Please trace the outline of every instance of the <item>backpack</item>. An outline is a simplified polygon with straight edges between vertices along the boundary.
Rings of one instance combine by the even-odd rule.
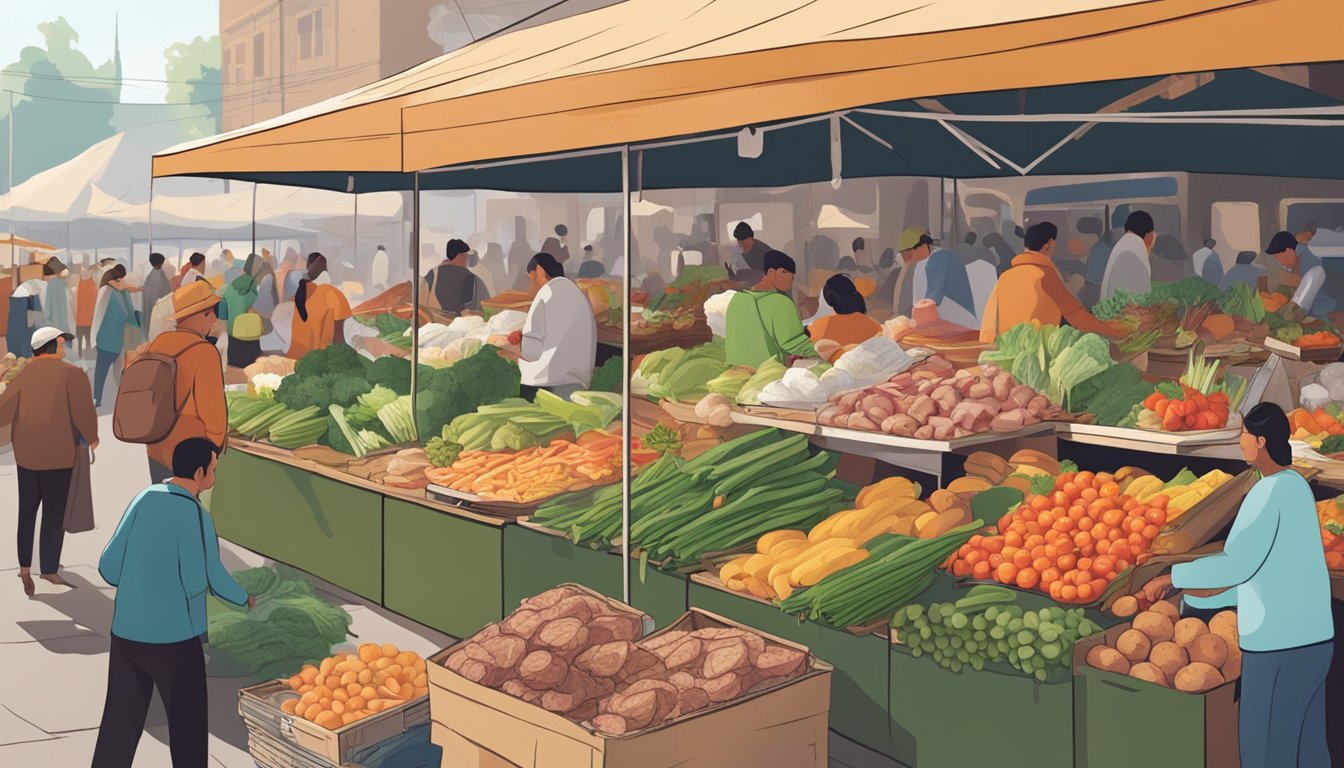
[[[186,404],[185,400],[178,402],[175,396],[178,366],[177,357],[200,344],[209,344],[203,339],[189,345],[176,355],[148,352],[138,358],[123,370],[113,414],[113,432],[121,442],[144,444],[157,443],[167,438],[172,431]]]

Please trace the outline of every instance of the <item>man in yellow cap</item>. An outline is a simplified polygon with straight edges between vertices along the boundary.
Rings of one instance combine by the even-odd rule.
[[[954,252],[937,246],[926,227],[912,226],[903,231],[898,242],[898,248],[904,264],[902,277],[893,304],[899,314],[911,315],[913,304],[923,299],[929,299],[937,305],[939,318],[968,328],[979,328],[974,299],[965,265]]]
[[[147,446],[152,483],[161,483],[172,477],[172,459],[174,450],[179,443],[188,438],[205,438],[222,448],[226,442],[227,414],[222,363],[218,350],[208,338],[217,324],[219,299],[206,281],[186,283],[172,293],[173,316],[177,328],[158,335],[146,352],[176,359],[176,379],[172,402],[182,404],[176,422],[167,438]]]

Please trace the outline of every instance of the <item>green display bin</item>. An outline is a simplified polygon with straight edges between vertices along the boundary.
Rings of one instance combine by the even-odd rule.
[[[966,668],[957,674],[940,666],[930,657],[915,658],[907,647],[890,645],[890,723],[892,747],[889,755],[912,768],[962,768],[979,765],[1000,768],[1065,768],[1073,765],[1073,686],[1071,680],[1043,684],[1019,674]]]
[[[511,525],[504,529],[503,593],[505,614],[511,612],[525,599],[565,583],[578,583],[615,599],[623,597],[619,561],[608,552],[575,545],[564,537],[523,525]]]
[[[230,449],[220,457],[216,484],[208,504],[220,537],[264,556],[289,565],[376,602],[382,602],[383,496],[276,460]]]
[[[641,572],[639,561],[631,560],[630,565],[631,604],[652,617],[657,627],[662,628],[676,621],[689,609],[689,577],[685,574],[660,570],[650,565]],[[609,554],[618,582],[620,578],[619,555]]]
[[[885,637],[878,635],[860,635],[814,622],[802,621],[784,613],[774,606],[727,590],[711,575],[702,573],[692,576],[689,593],[691,606],[707,610],[807,647],[819,658],[833,665],[830,719],[830,727],[848,738],[876,751],[887,753],[891,747],[887,709],[889,679],[889,643]]]
[[[1089,648],[1106,641],[1113,646],[1117,637],[1130,625],[1122,625],[1077,643],[1074,654],[1075,749],[1074,764],[1082,768],[1130,768],[1137,765],[1155,768],[1235,768],[1239,764],[1235,696],[1235,680],[1200,695],[1182,692],[1091,667],[1085,660]],[[1160,724],[1160,733],[1150,738],[1136,738],[1134,734],[1152,730],[1153,724]]]
[[[504,531],[510,526],[504,522],[471,519],[437,508],[387,497],[384,508],[383,552],[384,574],[384,606],[418,622],[458,637],[464,637],[504,617]]]

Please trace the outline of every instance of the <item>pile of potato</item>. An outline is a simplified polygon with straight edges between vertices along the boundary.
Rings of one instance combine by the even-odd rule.
[[[322,727],[333,730],[427,694],[428,690],[425,660],[413,652],[401,651],[393,644],[378,645],[369,643],[359,646],[357,654],[338,654],[324,660],[317,666],[305,665],[299,673],[286,681],[291,689],[301,694],[301,698],[285,700],[281,706],[283,712],[311,721]]]
[[[455,673],[608,734],[619,735],[659,725],[670,720],[800,676],[807,670],[807,653],[768,642],[759,635],[743,629],[719,628],[664,632],[641,641],[642,619],[578,590],[562,586],[524,601],[520,608],[503,621],[486,627],[446,659],[445,666]]]
[[[1214,616],[1207,625],[1198,618],[1181,618],[1175,604],[1160,600],[1149,609],[1137,614],[1131,627],[1119,635],[1114,646],[1099,645],[1088,651],[1086,662],[1096,668],[1129,676],[1185,692],[1201,693],[1217,687],[1240,676],[1242,661],[1235,611],[1223,611]]]

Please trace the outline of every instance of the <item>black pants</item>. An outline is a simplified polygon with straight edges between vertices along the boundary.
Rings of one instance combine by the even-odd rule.
[[[196,638],[169,644],[151,644],[132,641],[111,635],[106,702],[91,768],[131,768],[142,734],[153,690],[157,688],[168,718],[169,746],[173,768],[206,768],[208,760],[208,720],[205,663],[201,640]]]
[[[19,566],[31,569],[34,537],[39,507],[43,510],[39,541],[39,550],[42,575],[52,575],[58,572],[63,544],[65,511],[71,483],[72,469],[31,470],[18,466],[19,506],[17,542]]]
[[[229,337],[227,356],[228,365],[239,368],[244,368],[255,362],[261,356],[261,349],[259,340],[243,340]]]

